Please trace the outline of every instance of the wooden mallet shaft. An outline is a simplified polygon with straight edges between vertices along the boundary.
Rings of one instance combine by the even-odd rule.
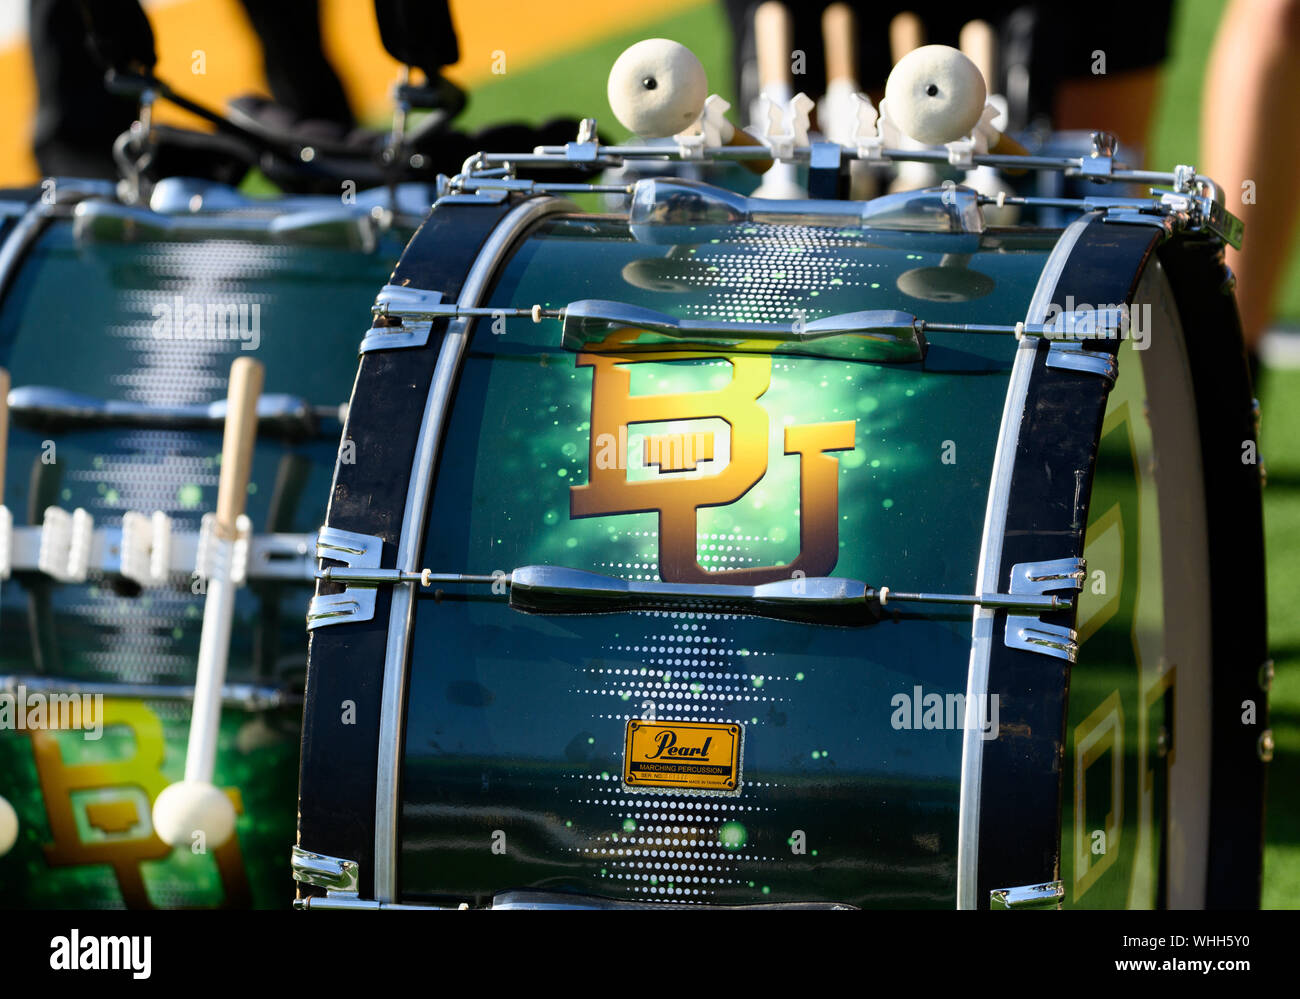
[[[221,692],[225,679],[233,617],[235,592],[229,576],[230,550],[238,536],[238,522],[245,508],[258,422],[257,407],[264,380],[264,365],[248,357],[239,357],[231,364],[214,530],[225,552],[213,561],[219,564],[213,578],[208,580],[195,689],[195,696],[186,761],[186,780],[211,781],[215,762],[216,742],[221,706]]]
[[[793,43],[793,25],[791,16],[785,4],[774,0],[768,0],[758,6],[754,13],[756,57],[760,90],[775,99],[788,100],[791,95],[791,62]]]
[[[889,27],[889,42],[892,62],[896,65],[905,55],[924,44],[924,27],[918,15],[910,11],[903,11],[892,18]]]
[[[216,511],[216,527],[221,537],[232,542],[238,535],[238,520],[244,512],[258,422],[257,408],[264,381],[264,366],[250,357],[239,357],[231,365],[222,447],[222,454]]]
[[[991,25],[982,20],[973,20],[964,24],[959,33],[959,50],[973,61],[983,76],[989,93],[994,93],[996,81],[997,49],[996,35]],[[990,153],[998,155],[1028,155],[1028,150],[1004,133],[998,133],[998,139],[990,148]],[[1025,170],[1002,168],[1009,175],[1023,175]]]
[[[847,84],[856,90],[858,86],[858,58],[855,14],[850,6],[842,1],[829,5],[824,11],[822,17],[822,29],[827,82],[828,88],[840,84]]]

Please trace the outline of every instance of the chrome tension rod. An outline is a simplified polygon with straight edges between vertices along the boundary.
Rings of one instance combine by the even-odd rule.
[[[856,580],[831,577],[799,577],[753,586],[725,584],[685,584],[627,580],[587,571],[553,566],[525,566],[508,573],[473,574],[367,568],[331,567],[319,570],[318,578],[331,582],[366,587],[412,583],[427,587],[441,582],[484,585],[501,584],[508,588],[509,606],[521,612],[547,614],[590,614],[683,607],[809,623],[860,625],[878,622],[887,603],[910,603],[996,607],[1040,612],[1071,608],[1070,598],[1041,593],[969,595],[896,591],[886,586],[874,588]]]
[[[461,307],[454,303],[421,305],[417,308],[374,307],[377,314],[414,319],[528,317],[538,324],[544,319],[557,319],[563,322],[564,346],[580,350],[618,329],[644,330],[675,339],[732,338],[797,343],[825,340],[838,336],[885,337],[909,344],[927,331],[1049,337],[1084,329],[1101,338],[1124,328],[1124,310],[1120,308],[1063,312],[1052,323],[977,324],[933,322],[897,310],[869,310],[785,323],[765,323],[707,319],[682,319],[639,306],[614,301],[580,300],[561,308],[548,308],[538,304],[527,307]]]

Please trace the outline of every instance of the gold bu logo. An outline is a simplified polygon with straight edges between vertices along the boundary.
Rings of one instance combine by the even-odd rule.
[[[838,459],[831,452],[855,449],[855,420],[785,426],[784,454],[800,456],[800,553],[790,564],[709,571],[699,564],[697,552],[697,510],[702,507],[728,505],[740,499],[768,472],[770,415],[758,402],[771,385],[770,356],[679,350],[668,352],[580,353],[576,364],[593,369],[588,485],[571,487],[571,517],[577,518],[646,512],[658,513],[659,577],[668,582],[719,582],[753,585],[802,575],[821,576],[831,572],[838,558]],[[712,432],[650,436],[645,441],[646,463],[657,465],[660,473],[649,479],[629,481],[626,462],[600,461],[600,451],[606,441],[624,441],[634,425],[715,418],[730,427],[730,459],[719,472],[687,479],[673,473],[694,470],[698,461],[712,459],[715,447]],[[725,386],[714,390],[660,395],[631,395],[629,368],[639,362],[720,359],[730,364],[731,378]],[[608,336],[601,346],[614,349],[639,335],[639,330],[620,330]]]

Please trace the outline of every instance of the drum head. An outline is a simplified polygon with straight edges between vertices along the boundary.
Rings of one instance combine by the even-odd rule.
[[[1162,263],[1151,260],[1134,295],[1134,337],[1119,348],[1119,376],[1110,394],[1101,433],[1084,550],[1088,574],[1078,602],[1079,660],[1071,675],[1067,732],[1067,773],[1074,793],[1066,800],[1062,824],[1062,870],[1069,904],[1088,908],[1199,907],[1204,904],[1209,825],[1211,643],[1205,483],[1196,403],[1185,334]]]

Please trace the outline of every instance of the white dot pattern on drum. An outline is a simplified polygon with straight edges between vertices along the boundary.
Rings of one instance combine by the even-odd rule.
[[[179,341],[160,336],[161,306],[173,311],[195,306],[206,315],[207,306],[263,306],[269,297],[249,294],[248,282],[268,278],[285,258],[286,248],[223,240],[196,243],[158,243],[142,246],[135,279],[154,286],[119,289],[115,310],[134,319],[109,325],[104,332],[123,342],[103,357],[117,366],[106,377],[121,399],[162,407],[206,403],[223,395],[230,363],[241,351],[239,338],[187,338]],[[115,526],[127,510],[167,512],[176,530],[197,530],[202,513],[213,505],[219,472],[212,444],[192,434],[152,430],[124,432],[114,440],[115,453],[95,456],[92,469],[78,468],[64,472],[65,483],[99,487],[80,503],[95,517],[96,525]],[[58,593],[59,612],[83,619],[100,636],[95,649],[82,656],[93,670],[127,682],[179,681],[193,678],[194,656],[190,648],[202,624],[189,584],[155,588],[137,597],[123,597],[100,585],[77,594]]]
[[[231,361],[258,337],[256,356],[268,363],[267,391],[311,381],[274,365],[286,356],[283,337],[302,335],[302,306],[355,295],[356,313],[339,310],[335,324],[315,331],[317,341],[342,348],[339,355],[346,369],[354,365],[357,322],[364,322],[374,284],[359,269],[344,282],[320,277],[331,250],[224,239],[64,247],[54,230],[55,248],[49,251],[61,274],[80,274],[87,287],[63,302],[66,318],[94,354],[93,386],[74,383],[89,377],[85,364],[75,370],[72,383],[28,370],[14,375],[28,382],[58,385],[108,398],[161,407],[201,405],[223,397]],[[167,512],[176,531],[197,531],[202,514],[214,508],[219,471],[220,430],[196,432],[113,427],[59,436],[57,463],[39,467],[31,489],[46,503],[87,509],[98,527],[117,528],[125,511]],[[193,593],[189,579],[123,596],[92,569],[88,584],[47,587],[38,600],[49,605],[50,624],[33,637],[40,670],[134,682],[192,682],[202,615],[202,593]],[[244,677],[252,664],[242,654],[231,661],[231,676]],[[185,330],[187,308],[203,323],[199,336]],[[241,590],[241,609],[256,600]],[[56,267],[37,271],[51,282]],[[111,339],[109,345],[93,345],[99,336]],[[208,324],[210,310],[220,321]],[[28,515],[39,524],[39,510]]]
[[[712,898],[720,887],[751,885],[740,873],[746,863],[781,863],[785,858],[759,854],[747,845],[742,819],[745,814],[775,811],[750,802],[751,791],[781,786],[774,782],[743,780],[740,795],[724,797],[661,789],[638,791],[626,788],[617,773],[608,776],[611,797],[574,796],[572,803],[607,809],[610,822],[626,831],[593,837],[584,846],[569,848],[597,865],[592,876],[612,883],[633,897],[669,896],[675,901]],[[745,670],[739,664],[769,654],[759,650],[735,647],[735,639],[716,632],[716,623],[737,620],[735,615],[649,610],[632,616],[645,622],[647,629],[638,643],[603,645],[601,661],[629,663],[625,665],[588,666],[582,671],[596,682],[592,686],[576,687],[573,692],[627,705],[627,712],[593,711],[593,718],[620,722],[647,717],[644,701],[653,702],[655,718],[668,721],[704,720],[755,725],[751,719],[734,717],[742,704],[749,713],[787,700],[767,691],[766,684],[790,679],[780,674]],[[623,563],[624,576],[635,578],[632,568],[658,568],[656,563]],[[599,775],[573,773],[564,776],[573,781],[602,781]],[[629,828],[642,833],[667,833],[669,838],[627,835]],[[705,825],[665,826],[659,824],[701,822]],[[701,543],[719,535],[699,534]],[[730,836],[727,828],[734,825],[740,832]],[[756,534],[738,536],[760,541]],[[645,849],[652,846],[684,849]]]
[[[686,303],[682,311],[686,317],[761,322],[789,321],[800,313],[815,319],[830,311],[816,309],[817,288],[880,287],[877,271],[884,272],[885,264],[834,254],[836,248],[859,246],[863,234],[857,230],[757,224],[739,229],[735,241],[727,246],[711,245],[691,249],[673,276],[687,286],[714,289],[710,301],[704,304]]]

